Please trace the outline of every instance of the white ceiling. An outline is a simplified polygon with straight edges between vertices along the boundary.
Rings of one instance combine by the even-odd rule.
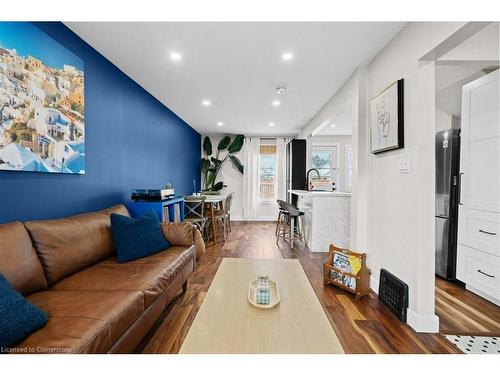
[[[66,25],[200,133],[226,132],[253,135],[270,135],[295,134],[308,123],[358,66],[369,62],[405,25],[400,22],[265,23],[155,23],[67,22]],[[274,92],[277,85],[287,85],[287,93],[279,96]],[[172,61],[168,55],[174,50],[182,55],[182,61]],[[289,61],[283,61],[281,55],[289,50],[295,57]],[[211,107],[202,107],[201,102],[204,98],[211,101]],[[272,107],[271,102],[277,99],[281,101],[280,107]],[[223,128],[216,125],[220,120],[224,123]],[[268,126],[271,121],[275,127]]]
[[[352,135],[352,109],[350,105],[349,105],[333,118],[333,120],[326,122],[320,125],[320,130],[314,133],[315,136],[336,135]]]

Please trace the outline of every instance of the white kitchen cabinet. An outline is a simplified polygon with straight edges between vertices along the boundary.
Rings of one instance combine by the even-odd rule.
[[[460,165],[461,183],[460,202],[467,208],[500,213],[500,130],[499,107],[500,103],[499,90],[499,72],[498,70],[464,86],[462,92],[461,145]]]
[[[500,110],[500,101],[499,72],[498,70],[463,86],[462,103],[460,165],[460,195],[457,264],[457,278],[466,283],[466,287],[499,305],[500,287]]]
[[[500,306],[500,257],[491,255],[482,251],[459,244],[458,247],[458,252],[457,275],[461,274],[461,279],[466,285],[467,289]]]

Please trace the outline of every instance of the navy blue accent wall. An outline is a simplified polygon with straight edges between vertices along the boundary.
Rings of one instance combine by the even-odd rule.
[[[160,188],[168,182],[172,183],[177,193],[192,193],[194,179],[199,189],[200,182],[199,161],[202,136],[60,22],[36,22],[36,26],[83,59],[85,66],[86,175],[69,175],[42,173],[0,171],[0,223],[13,221],[54,218],[100,209],[129,200],[132,188]]]

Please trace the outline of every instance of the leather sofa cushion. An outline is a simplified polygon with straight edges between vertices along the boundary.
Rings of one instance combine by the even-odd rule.
[[[182,246],[189,247],[194,244],[194,239],[193,235],[195,226],[188,222],[161,222],[161,228],[165,237],[172,245],[177,246]]]
[[[61,219],[25,222],[25,225],[33,241],[34,247],[42,264],[48,284],[51,285],[62,278],[98,262],[114,254],[114,249],[111,232],[110,215],[114,211],[123,213],[126,208],[120,205],[99,212],[83,214]]]
[[[35,353],[104,353],[108,351],[115,341],[119,339],[136,320],[140,317],[144,310],[142,293],[135,291],[44,291],[32,295],[27,298],[44,311],[50,317],[47,325],[30,336],[18,345],[16,349],[21,351],[25,348],[34,348]]]
[[[0,225],[0,272],[16,290],[25,295],[38,291],[43,290],[47,288],[47,282],[44,275],[42,267],[34,249],[33,249],[30,237],[23,224],[18,221],[13,223],[5,224]]]
[[[196,258],[197,260],[204,254],[205,250],[205,243],[203,239],[203,237],[199,229],[195,228],[194,238],[194,242],[196,249]]]
[[[181,272],[186,272],[186,264],[190,262],[195,263],[195,246],[186,247],[173,246],[167,250],[142,258],[124,263],[118,263],[116,257],[112,257],[66,278],[53,285],[52,290],[89,290],[125,290],[142,291],[144,295],[144,308],[147,309],[168,287]]]
[[[205,244],[203,240],[202,236],[200,232],[196,226],[188,222],[163,222],[161,226],[163,232],[168,241],[173,245],[182,246],[190,246],[194,243],[196,250],[196,259],[199,259],[203,254],[205,250]]]

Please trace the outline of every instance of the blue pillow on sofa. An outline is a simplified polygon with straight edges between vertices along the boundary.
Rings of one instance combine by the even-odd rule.
[[[17,344],[32,333],[45,325],[48,319],[45,313],[33,304],[24,298],[18,291],[13,288],[3,275],[0,274],[0,351],[4,353],[7,348],[10,348]]]
[[[117,250],[118,262],[124,262],[148,256],[166,249],[170,247],[170,244],[164,235],[161,229],[159,220],[156,212],[152,211],[137,218],[132,218],[114,213],[111,214],[111,226],[114,243]]]

